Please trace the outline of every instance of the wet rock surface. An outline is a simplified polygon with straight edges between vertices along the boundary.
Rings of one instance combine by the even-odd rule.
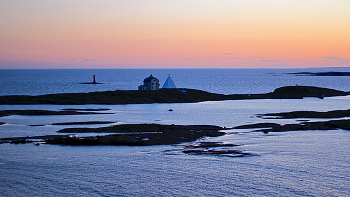
[[[248,153],[238,150],[207,150],[205,149],[201,150],[195,149],[192,149],[188,150],[183,150],[183,153],[189,154],[202,155],[217,155],[233,157],[241,157],[250,155],[252,154]]]
[[[278,126],[272,127],[270,129],[266,129],[260,130],[265,133],[269,132],[273,132],[292,131],[311,130],[335,130],[337,129],[350,130],[350,120],[333,120],[329,121],[311,122],[303,122],[299,124],[286,124]]]
[[[182,152],[187,154],[202,155],[213,155],[222,156],[237,157],[241,157],[245,156],[252,155],[252,154],[238,150],[235,150],[231,148],[240,145],[231,144],[227,144],[220,142],[198,142],[200,143],[189,144],[185,145],[183,150],[182,151]]]
[[[54,123],[50,125],[84,125],[99,124],[109,124],[116,123],[116,121],[87,121],[85,122],[70,122],[58,123]]]
[[[292,131],[309,130],[333,130],[337,129],[350,130],[350,119],[342,119],[338,120],[318,121],[302,121],[298,124],[287,124],[265,123],[260,123],[245,125],[237,126],[232,129],[254,129],[263,128],[261,131],[265,133],[272,132]],[[350,117],[350,110],[336,110],[332,111],[325,112],[305,111],[299,111],[276,113],[261,114],[257,116],[266,119],[284,119],[307,118],[328,118],[326,119],[335,118],[343,118]]]
[[[112,109],[106,108],[66,108],[61,110],[72,111],[108,111]]]
[[[257,116],[268,119],[270,118],[273,119],[278,119],[305,118],[337,118],[350,117],[350,109],[346,110],[337,110],[325,112],[307,111],[297,111],[289,112],[273,113],[261,114]]]
[[[74,128],[61,130],[61,132],[76,134],[74,133],[85,133],[89,132],[98,133],[119,133],[101,136],[77,137],[74,135],[61,135],[39,136],[12,138],[2,138],[1,140],[18,140],[41,139],[48,144],[73,145],[123,145],[136,146],[159,145],[168,145],[194,141],[203,137],[216,137],[226,134],[221,131],[222,127],[207,125],[171,125],[149,124],[132,124],[128,125],[115,125],[110,127],[92,128]]]
[[[26,115],[30,116],[55,115],[81,115],[98,114],[114,114],[112,113],[104,113],[88,111],[84,112],[83,111],[65,110],[58,111],[42,110],[4,110],[0,111],[0,117],[14,115]]]

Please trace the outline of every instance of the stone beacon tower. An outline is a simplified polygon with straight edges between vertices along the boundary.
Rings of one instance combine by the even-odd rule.
[[[176,87],[170,76],[170,73],[167,79],[162,88],[163,89],[176,89]]]

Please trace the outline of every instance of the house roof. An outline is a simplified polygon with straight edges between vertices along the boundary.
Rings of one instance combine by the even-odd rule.
[[[159,80],[151,75],[153,74],[150,75],[150,76],[144,79],[144,82],[150,82],[154,79],[155,79]]]

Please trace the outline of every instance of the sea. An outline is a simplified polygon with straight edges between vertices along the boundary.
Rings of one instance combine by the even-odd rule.
[[[350,196],[350,131],[344,130],[289,131],[264,134],[253,129],[229,129],[224,136],[200,138],[197,142],[218,142],[238,144],[234,149],[251,154],[243,157],[232,157],[224,155],[192,155],[181,152],[184,144],[152,146],[75,146],[20,144],[0,143],[0,196],[250,196]],[[303,85],[330,88],[350,92],[350,76],[309,76],[294,74],[300,72],[326,72],[331,71],[350,72],[350,68],[296,68],[294,69],[27,69],[0,69],[0,96],[13,95],[34,95],[122,90],[135,90],[143,83],[143,79],[151,75],[158,78],[162,87],[169,74],[178,88],[197,89],[220,94],[251,94],[273,92],[277,87]],[[108,114],[35,116],[15,115],[0,117],[0,138],[57,134],[60,129],[75,127],[85,127],[94,128],[111,126],[117,124],[140,124],[145,123],[189,125],[196,124],[216,125],[228,128],[246,124],[270,122],[285,124],[299,123],[303,121],[325,121],[330,119],[263,119],[257,115],[275,112],[308,111],[325,111],[350,109],[350,96],[295,99],[268,99],[225,101],[213,101],[193,103],[102,105],[0,105],[0,110],[23,110],[27,109],[60,110],[71,108],[84,110],[89,109],[108,109]],[[116,123],[93,125],[52,125],[53,123],[82,122],[88,121],[113,121]],[[94,74],[99,84],[83,84],[92,82]],[[102,134],[77,134],[81,136]]]

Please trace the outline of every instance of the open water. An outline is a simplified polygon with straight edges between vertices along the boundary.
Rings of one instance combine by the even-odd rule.
[[[264,134],[250,130],[229,130],[225,136],[214,138],[204,138],[199,141],[217,141],[238,144],[236,149],[253,154],[247,157],[201,156],[182,154],[180,146],[155,146],[139,147],[117,146],[66,146],[22,144],[0,144],[0,196],[350,196],[350,144],[350,131],[341,130],[321,131],[284,132]],[[0,70],[0,95],[35,95],[68,92],[86,92],[122,89],[123,90],[137,89],[144,78],[152,74],[159,79],[162,86],[169,73],[177,87],[199,89],[216,93],[230,94],[237,93],[265,93],[286,85],[310,85],[350,91],[350,77],[315,77],[290,75],[285,73],[309,71],[347,71],[347,68],[331,69],[236,69],[116,70]],[[62,128],[83,126],[53,126],[52,123],[99,120],[104,121],[118,121],[114,124],[141,123],[180,124],[210,124],[228,127],[261,122],[295,123],[299,120],[268,120],[257,118],[256,114],[302,110],[324,111],[350,109],[350,96],[320,99],[308,98],[300,100],[251,100],[207,102],[183,104],[90,105],[69,106],[65,105],[0,105],[0,110],[13,109],[34,109],[57,110],[69,108],[108,108],[112,114],[61,116],[12,116],[0,117],[0,122],[7,123],[0,126],[0,137],[56,134]],[[103,83],[98,85],[79,84],[92,81],[92,75],[96,75],[97,81]],[[83,127],[100,127],[108,125],[89,125]]]
[[[304,72],[345,71],[350,72],[350,68],[310,68],[308,69],[91,69],[82,69],[78,70],[74,69],[42,70],[0,70],[0,95],[36,95],[58,93],[90,92],[95,91],[118,90],[137,90],[138,86],[143,83],[143,79],[147,77],[151,74],[159,79],[162,87],[169,74],[178,88],[189,88],[224,94],[234,94],[265,93],[270,92],[277,88],[282,86],[299,85],[305,85],[331,88],[346,91],[350,91],[350,82],[349,77],[336,77],[298,76],[292,75],[287,73]],[[96,75],[96,81],[104,84],[89,85],[80,83],[93,82],[93,75]]]

